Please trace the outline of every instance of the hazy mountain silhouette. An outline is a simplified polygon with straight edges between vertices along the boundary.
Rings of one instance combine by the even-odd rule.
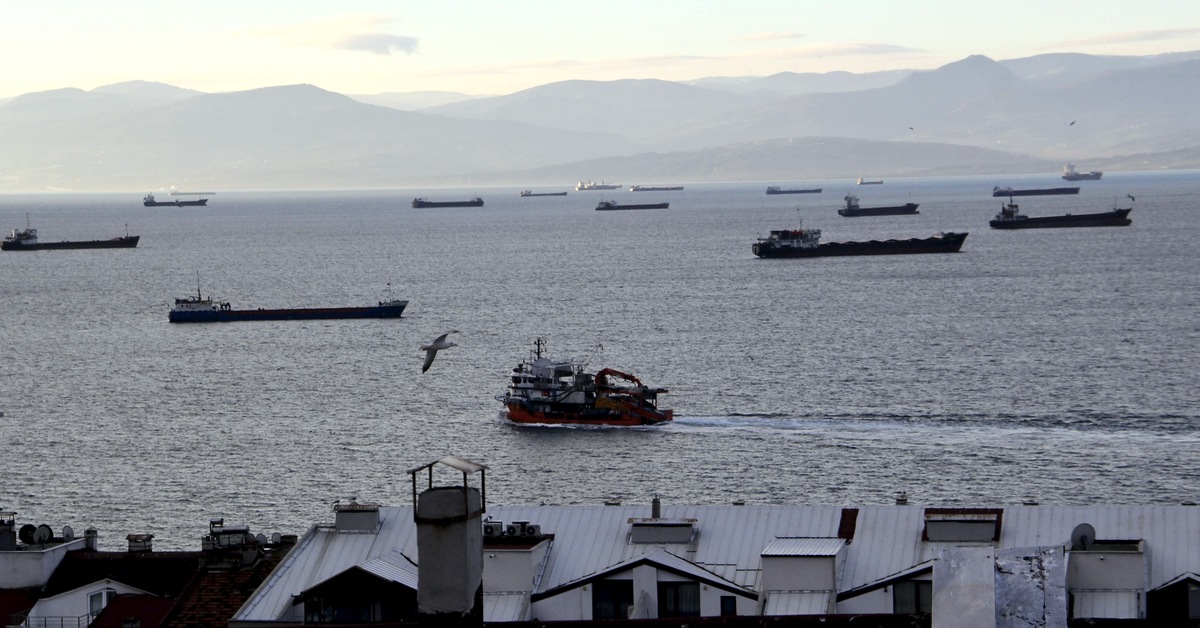
[[[1175,168],[1200,166],[1200,118],[1194,115],[1195,94],[1200,92],[1200,52],[1135,58],[1056,54],[999,62],[977,55],[928,71],[824,75],[784,73],[758,78],[715,77],[685,84],[659,80],[563,81],[492,98],[428,92],[349,97],[305,84],[209,94],[138,80],[85,91],[71,88],[26,94],[0,102],[0,190],[155,190],[175,185],[208,189],[333,188],[572,182],[579,178],[619,178],[634,181],[770,180],[820,177],[1056,169],[1068,159],[1093,168]],[[442,104],[417,110],[401,109],[439,100]]]

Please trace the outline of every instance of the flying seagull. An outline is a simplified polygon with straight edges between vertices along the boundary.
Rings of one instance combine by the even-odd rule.
[[[1071,126],[1075,125],[1076,121],[1074,120],[1072,120],[1069,125],[1070,126]]]
[[[445,340],[450,333],[458,333],[458,330],[452,330],[436,338],[436,339],[429,344],[420,346],[420,350],[425,351],[426,355],[422,369],[422,373],[426,372],[432,363],[438,351],[442,349],[446,349],[450,347],[457,346],[456,343]]]
[[[1127,194],[1127,197],[1132,201],[1136,201],[1135,197],[1133,195]]]

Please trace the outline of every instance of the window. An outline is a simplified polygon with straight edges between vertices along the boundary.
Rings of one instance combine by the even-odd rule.
[[[720,616],[736,616],[737,612],[736,597],[731,595],[729,595],[720,597]]]
[[[893,612],[897,614],[931,614],[932,608],[932,581],[911,580],[897,583],[893,587]]]
[[[687,617],[700,617],[700,593],[699,582],[658,582],[658,618]]]
[[[633,605],[633,580],[612,579],[596,581],[593,585],[592,600],[592,607],[593,619],[628,619],[629,610]]]

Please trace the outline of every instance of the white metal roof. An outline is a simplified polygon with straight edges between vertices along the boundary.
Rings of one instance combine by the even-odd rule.
[[[845,540],[838,538],[776,538],[768,543],[762,551],[761,556],[781,556],[814,557],[823,556],[830,557],[835,556],[845,545]]]
[[[1200,573],[1200,508],[1183,506],[1005,506],[998,548],[1020,548],[1069,544],[1072,528],[1081,523],[1092,523],[1099,539],[1145,539],[1148,555],[1147,589],[1153,589],[1186,573]],[[752,592],[758,587],[763,551],[774,541],[791,537],[837,538],[842,508],[837,506],[676,506],[663,504],[662,517],[669,519],[696,518],[697,533],[691,543],[666,545],[675,556]],[[241,621],[270,621],[289,611],[294,596],[353,566],[361,565],[396,551],[418,563],[416,530],[411,507],[381,507],[381,526],[376,533],[338,533],[329,526],[315,526],[299,539],[298,544],[233,619]],[[487,510],[493,521],[529,521],[555,537],[537,592],[544,592],[661,549],[653,543],[629,543],[630,520],[649,516],[650,505],[492,507]],[[918,505],[898,506],[860,506],[853,538],[846,544],[838,587],[842,592],[872,583],[935,558],[945,543],[923,542],[924,508]]]
[[[831,591],[779,592],[773,591],[768,593],[764,607],[763,615],[825,615],[829,613],[835,593]]]
[[[512,622],[528,620],[528,595],[520,592],[498,592],[484,594],[484,622]]]

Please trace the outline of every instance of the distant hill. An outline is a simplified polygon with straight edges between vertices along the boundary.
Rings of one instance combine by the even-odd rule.
[[[208,94],[157,83],[131,81],[86,91],[72,88],[25,94],[0,102],[0,191],[79,190],[154,190],[176,185],[214,189],[350,188],[443,185],[569,183],[581,178],[651,181],[759,180],[1057,170],[1067,160],[1092,168],[1200,168],[1200,116],[1194,115],[1195,95],[1200,92],[1200,51],[1150,57],[1107,57],[1059,53],[999,62],[978,54],[929,71],[901,70],[863,75],[782,73],[766,77],[720,77],[681,83],[660,80],[562,81],[502,96],[479,97],[443,92],[346,96],[305,84]]]

